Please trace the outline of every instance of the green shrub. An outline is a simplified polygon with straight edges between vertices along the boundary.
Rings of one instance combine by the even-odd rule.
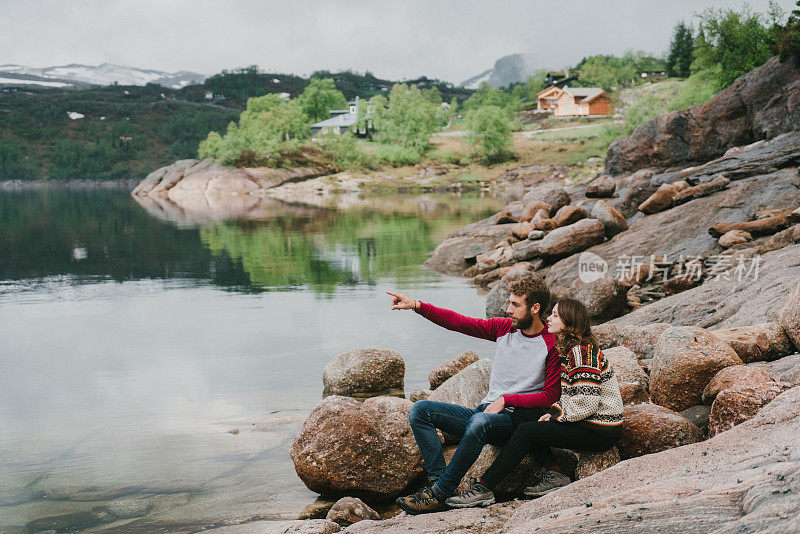
[[[396,167],[408,165],[413,165],[417,163],[421,160],[421,152],[412,147],[406,147],[395,145],[382,145],[378,147],[377,156],[380,162]]]
[[[322,149],[330,155],[336,167],[342,170],[349,170],[372,169],[377,168],[377,163],[376,158],[362,149],[354,136],[350,133],[346,133],[341,135],[332,135],[323,136],[321,145]]]

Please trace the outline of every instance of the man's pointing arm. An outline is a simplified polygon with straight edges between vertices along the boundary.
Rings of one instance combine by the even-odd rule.
[[[419,314],[434,323],[447,329],[475,337],[495,341],[499,337],[509,332],[512,328],[512,320],[507,318],[480,319],[465,316],[450,310],[412,299],[401,294],[387,291],[392,298],[391,310],[413,309]]]

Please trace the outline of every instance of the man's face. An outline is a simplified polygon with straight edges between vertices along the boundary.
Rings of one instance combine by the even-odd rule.
[[[514,326],[520,330],[524,330],[530,327],[533,322],[533,314],[538,313],[540,305],[536,302],[531,308],[527,307],[525,295],[520,296],[512,294],[509,295],[509,305],[506,311],[508,315],[514,322]]]

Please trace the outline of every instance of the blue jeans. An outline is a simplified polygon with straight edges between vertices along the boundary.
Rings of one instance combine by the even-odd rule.
[[[441,499],[452,495],[463,477],[479,456],[485,443],[503,446],[513,433],[513,424],[510,412],[504,411],[499,414],[486,414],[482,412],[489,404],[483,404],[473,409],[454,404],[425,400],[417,402],[411,407],[409,421],[416,441],[420,449],[428,475],[436,481],[433,486],[434,493]],[[442,446],[436,431],[437,428],[448,434],[460,436],[461,440],[449,464],[445,465]]]

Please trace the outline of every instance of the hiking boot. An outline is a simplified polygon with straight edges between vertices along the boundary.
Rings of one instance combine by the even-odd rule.
[[[447,505],[454,508],[462,508],[483,506],[487,506],[495,503],[495,498],[493,492],[482,482],[472,477],[466,490],[458,495],[450,497],[446,501]]]
[[[528,497],[539,497],[556,490],[561,487],[566,486],[571,482],[569,478],[559,471],[546,470],[541,475],[539,481],[532,486],[524,488],[522,494]]]
[[[431,488],[427,487],[414,494],[396,499],[396,503],[400,506],[400,508],[409,514],[414,515],[425,513],[438,512],[448,509],[443,500],[438,499],[434,494]]]

